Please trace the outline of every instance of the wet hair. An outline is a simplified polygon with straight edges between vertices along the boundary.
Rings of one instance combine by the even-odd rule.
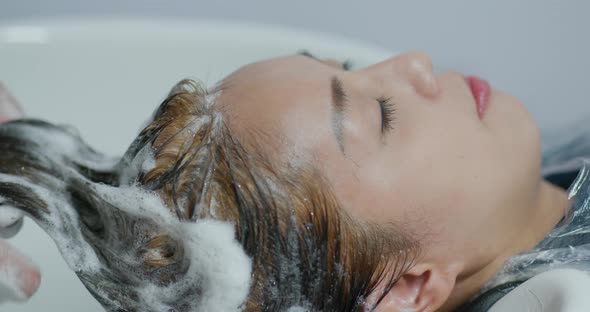
[[[253,149],[245,146],[263,146],[254,131],[246,135],[233,135],[212,95],[194,81],[185,80],[177,84],[155,112],[150,123],[141,132],[121,159],[108,166],[112,160],[88,147],[70,129],[36,120],[19,120],[0,127],[0,203],[22,209],[43,227],[49,211],[47,202],[30,188],[4,177],[18,177],[63,196],[79,215],[78,227],[84,240],[90,244],[105,268],[97,275],[88,276],[83,270],[75,271],[89,290],[106,309],[114,311],[136,311],[137,294],[133,290],[119,285],[132,285],[142,278],[161,286],[173,284],[188,272],[183,242],[171,235],[147,217],[129,215],[95,191],[97,184],[118,188],[131,184],[158,195],[175,217],[184,222],[199,222],[208,218],[231,223],[235,231],[235,238],[252,261],[250,290],[246,299],[239,308],[245,311],[285,311],[294,306],[311,311],[371,311],[409,268],[419,253],[419,244],[399,226],[375,224],[353,218],[341,207],[322,172],[310,162],[294,167],[273,165],[264,148]],[[46,157],[46,147],[30,135],[31,129],[67,137],[77,143],[75,154],[64,151],[56,157]],[[198,299],[202,292],[197,285],[176,296],[175,311],[188,311],[189,301]],[[147,150],[156,162],[148,167],[137,165],[136,161]],[[139,265],[131,265],[122,254],[133,255],[140,260]],[[371,303],[366,303],[369,296],[378,298]]]

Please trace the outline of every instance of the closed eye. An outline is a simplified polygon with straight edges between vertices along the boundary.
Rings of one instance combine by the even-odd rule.
[[[345,61],[341,63],[342,67],[343,70],[348,71],[352,68],[352,62],[349,60],[345,60]]]
[[[379,104],[381,113],[381,134],[385,134],[393,129],[393,124],[395,120],[395,113],[396,111],[393,103],[390,98],[380,97],[376,100]]]

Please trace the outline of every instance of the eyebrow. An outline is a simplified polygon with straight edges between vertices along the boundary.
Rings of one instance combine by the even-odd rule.
[[[345,112],[347,105],[347,97],[342,86],[342,81],[336,76],[331,77],[332,117],[332,129],[342,154],[346,156],[344,144],[343,129],[344,112]],[[321,62],[321,60],[313,55],[308,50],[303,50],[296,53]],[[351,66],[349,65],[343,64],[343,67],[346,71]]]
[[[334,76],[331,79],[331,94],[332,102],[331,100],[332,114],[332,128],[341,152],[345,155],[343,132],[343,125],[344,113],[346,109],[347,105],[347,97],[343,89],[341,80]]]

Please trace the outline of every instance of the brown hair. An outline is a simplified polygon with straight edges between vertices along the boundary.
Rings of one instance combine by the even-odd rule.
[[[64,162],[89,180],[68,178],[69,171],[58,171],[59,166],[48,160],[38,161],[44,151],[22,137],[14,136],[14,131],[0,131],[0,150],[11,152],[0,154],[0,173],[24,176],[51,189],[60,185],[47,177],[52,176],[66,183],[67,198],[78,212],[83,235],[113,272],[100,272],[114,290],[109,293],[95,287],[98,282],[78,271],[80,278],[104,307],[113,310],[133,310],[134,293],[127,295],[118,285],[136,281],[131,276],[139,271],[161,286],[173,283],[187,271],[182,244],[148,220],[140,222],[149,234],[136,230],[138,221],[118,211],[107,216],[95,207],[117,210],[94,192],[89,181],[118,187],[120,170],[129,166],[147,146],[155,156],[155,166],[147,170],[139,170],[134,180],[140,187],[158,194],[169,209],[181,220],[193,222],[203,219],[214,219],[233,223],[235,230],[235,237],[252,261],[251,290],[242,307],[245,311],[284,311],[296,305],[311,311],[349,311],[372,310],[407,269],[418,254],[419,244],[396,225],[378,225],[354,219],[342,209],[321,172],[310,163],[295,168],[274,166],[262,149],[246,149],[245,144],[256,147],[257,137],[253,134],[240,138],[250,142],[240,142],[230,130],[210,94],[194,81],[184,80],[177,85],[155,112],[152,120],[131,145],[115,170],[99,170],[63,156]],[[22,209],[39,222],[47,205],[31,191],[21,185],[3,181],[0,175],[0,200],[4,195],[9,205]],[[123,241],[134,240],[130,245],[142,263],[139,267],[125,265],[125,260],[99,241],[106,238],[120,240],[117,246],[124,246]],[[37,121],[20,121],[30,126],[55,129],[52,125]],[[118,229],[105,230],[106,217],[116,218]],[[94,160],[99,154],[84,145],[83,153]],[[197,287],[193,292],[179,295],[186,301],[200,294]],[[367,305],[366,298],[380,290],[372,307]],[[176,311],[186,311],[187,305],[178,303]]]
[[[354,311],[363,308],[364,299],[374,291],[378,283],[384,283],[386,292],[411,263],[410,258],[417,255],[417,244],[394,225],[383,226],[354,220],[340,207],[324,177],[311,163],[295,168],[278,168],[269,162],[255,136],[251,135],[247,144],[258,148],[245,149],[243,142],[238,142],[224,122],[217,124],[213,116],[219,112],[213,103],[207,103],[206,91],[193,81],[185,80],[177,85],[155,115],[154,120],[142,133],[157,133],[151,140],[157,162],[157,167],[140,177],[141,184],[160,193],[181,219],[194,220],[205,218],[212,218],[235,223],[236,237],[253,261],[253,281],[246,305],[246,311],[279,311],[297,305],[320,311]]]

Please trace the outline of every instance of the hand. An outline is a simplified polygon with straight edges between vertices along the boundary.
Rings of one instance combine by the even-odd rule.
[[[22,212],[6,205],[2,206],[2,198],[0,198],[0,303],[9,300],[18,301],[22,301],[26,300],[32,296],[38,287],[40,282],[40,276],[39,269],[24,255],[10,245],[5,239],[13,236],[21,229],[23,222],[23,216]],[[19,118],[23,116],[22,110],[18,105],[16,101],[0,82],[0,124],[9,120]]]

